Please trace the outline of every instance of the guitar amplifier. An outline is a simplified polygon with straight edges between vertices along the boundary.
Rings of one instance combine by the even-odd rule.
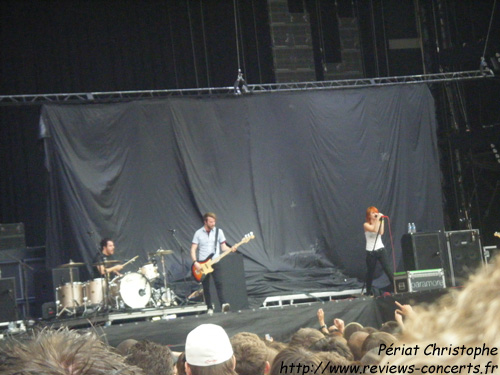
[[[0,224],[0,250],[22,249],[26,248],[25,239],[25,231],[23,223],[15,223],[11,224]]]
[[[16,295],[15,278],[4,278],[0,280],[0,322],[9,322],[16,321],[18,315],[16,299]]]
[[[394,274],[394,287],[395,293],[403,293],[441,289],[446,288],[445,274],[442,268],[437,269],[423,270],[400,272]]]

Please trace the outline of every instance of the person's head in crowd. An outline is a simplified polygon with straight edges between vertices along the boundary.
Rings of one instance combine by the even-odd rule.
[[[308,348],[312,351],[319,352],[334,352],[345,358],[349,360],[353,360],[354,359],[353,355],[344,338],[342,338],[335,336],[327,336],[311,344]]]
[[[175,364],[177,371],[177,375],[186,375],[185,366],[186,361],[185,356],[185,352],[183,352],[178,356],[177,360],[176,365]]]
[[[368,326],[365,326],[360,330],[366,332],[369,334],[379,331],[376,328]]]
[[[398,343],[398,339],[393,335],[386,332],[382,332],[378,331],[379,332],[374,332],[369,334],[366,338],[363,343],[361,352],[361,356],[363,356],[369,351],[373,349],[378,348],[383,344],[388,347],[392,344],[396,345]]]
[[[328,374],[332,373],[330,370],[330,366],[341,365],[349,365],[352,361],[341,355],[335,352],[324,351],[322,352],[318,352],[316,353],[318,357],[322,362],[323,364],[317,372],[320,373],[324,370],[324,374]],[[326,371],[325,369],[326,366]]]
[[[267,347],[274,350],[275,354],[286,348],[288,345],[285,343],[272,339],[270,340],[266,338],[265,338],[260,339],[264,342]]]
[[[238,375],[260,375],[269,373],[271,364],[274,358],[277,353],[272,349],[267,347],[266,345],[256,334],[248,332],[240,332],[230,338],[236,361],[236,367],[235,369]]]
[[[491,365],[500,365],[498,353],[493,354],[491,348],[500,348],[500,320],[498,316],[500,308],[500,257],[493,262],[483,267],[474,274],[464,286],[463,290],[452,290],[435,303],[424,307],[416,307],[413,314],[405,321],[405,328],[399,341],[407,346],[418,346],[422,349],[413,354],[408,353],[386,356],[380,360],[384,363],[412,365],[419,368],[423,365],[449,366],[472,366],[473,371],[480,370],[486,374],[486,365],[489,364],[488,374],[493,373]],[[480,355],[456,354],[448,354],[447,349],[451,347],[475,348],[487,348],[491,350],[482,350]]]
[[[396,336],[400,334],[401,332],[401,328],[398,322],[394,320],[390,320],[382,324],[380,328],[379,327],[379,331],[388,333]]]
[[[73,374],[98,375],[108,375],[114,373],[122,375],[143,375],[142,370],[125,362],[125,358],[100,341],[96,334],[92,332],[82,333],[65,328],[57,330],[45,329],[34,333],[20,341],[11,338],[2,348],[5,352],[8,359],[0,364],[0,374],[5,375],[50,375]]]
[[[235,368],[235,360],[231,343],[227,334],[222,327],[214,324],[202,324],[194,329],[187,335],[185,347],[185,355],[186,359],[185,370],[187,375],[236,375]]]
[[[307,348],[316,341],[326,336],[322,333],[316,329],[310,328],[301,328],[293,334],[288,345],[293,346],[301,346]]]
[[[353,333],[362,329],[363,327],[364,326],[357,322],[351,322],[346,325],[344,329],[344,338],[348,341],[350,337]]]
[[[123,356],[125,356],[127,355],[130,348],[138,342],[137,340],[133,339],[126,339],[119,343],[116,348],[116,351]]]
[[[300,374],[314,374],[317,369],[321,364],[321,360],[317,354],[299,345],[291,345],[278,353],[275,358],[271,367],[270,375],[296,374],[298,364],[302,364]]]
[[[350,337],[348,341],[348,345],[354,357],[354,360],[360,360],[363,354],[362,351],[362,347],[364,342],[366,338],[369,334],[366,332],[362,331],[358,331],[353,333]]]
[[[375,365],[379,364],[383,356],[379,353],[379,348],[377,347],[366,352],[360,360],[360,362],[364,365]]]
[[[141,340],[129,348],[126,358],[126,362],[141,368],[146,375],[173,375],[174,369],[173,357],[170,349],[166,346],[147,340]]]

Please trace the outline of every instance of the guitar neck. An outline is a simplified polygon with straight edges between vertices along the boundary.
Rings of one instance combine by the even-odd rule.
[[[244,243],[247,243],[252,237],[246,237],[232,247],[235,249],[236,249]],[[216,260],[217,262],[221,260],[222,258],[226,256],[233,251],[224,251]]]

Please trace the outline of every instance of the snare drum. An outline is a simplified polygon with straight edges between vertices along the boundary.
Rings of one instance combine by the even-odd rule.
[[[95,305],[99,304],[103,302],[106,288],[106,279],[102,278],[96,278],[85,283],[84,286],[85,295],[87,300],[90,304]]]
[[[116,301],[118,305],[121,301],[122,302],[129,307],[134,308],[144,308],[150,300],[151,296],[151,287],[149,281],[143,274],[137,273],[128,273],[116,280],[110,286],[110,296],[112,301]]]
[[[69,307],[69,308],[81,306],[83,302],[83,284],[80,282],[74,282],[72,283],[65,283],[64,285],[60,286],[56,289],[57,299],[63,308]]]
[[[139,269],[139,272],[145,276],[148,280],[153,280],[159,277],[159,274],[158,269],[156,265],[152,263],[147,263]]]

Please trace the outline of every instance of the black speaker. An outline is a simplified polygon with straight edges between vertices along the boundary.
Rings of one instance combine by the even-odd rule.
[[[244,309],[248,309],[248,298],[246,288],[243,260],[242,254],[236,252],[227,256],[218,263],[218,267],[220,268],[221,279],[223,284],[223,291],[224,295],[231,307],[231,311],[235,311]],[[210,284],[210,291],[212,302],[215,306],[215,311],[220,311],[221,307],[217,294],[213,280],[211,277]]]
[[[466,282],[470,274],[474,273],[476,269],[484,264],[484,262],[481,245],[479,230],[473,230],[451,231],[447,231],[446,234],[448,241],[448,246],[452,275],[452,286],[461,286]]]
[[[10,260],[6,261],[0,263],[0,267],[3,278],[11,278],[15,279],[15,285],[16,289],[15,294],[16,296],[21,302],[24,298],[24,286],[22,274],[23,270],[19,263],[14,261]]]
[[[0,322],[10,322],[18,320],[17,316],[18,316],[16,300],[16,287],[14,278],[5,278],[0,280]]]
[[[439,231],[435,232],[431,232],[404,234],[401,240],[404,266],[406,271],[446,268],[446,254],[445,237],[443,232]]]
[[[47,302],[42,304],[42,317],[44,320],[48,320],[56,317],[57,315],[57,307],[55,302]]]
[[[26,247],[24,223],[15,223],[13,224],[0,224],[0,250],[25,249]]]

